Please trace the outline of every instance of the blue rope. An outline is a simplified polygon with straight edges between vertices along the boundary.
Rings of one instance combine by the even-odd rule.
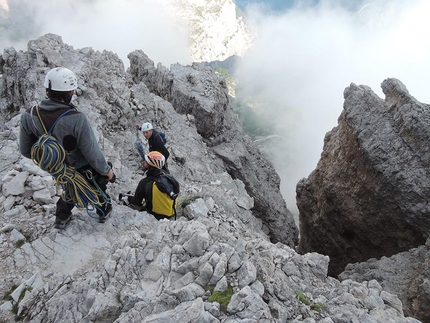
[[[98,186],[93,177],[91,179],[93,186],[91,186],[88,180],[74,167],[66,164],[66,153],[64,148],[58,140],[51,134],[54,127],[63,116],[72,110],[70,109],[61,114],[54,123],[48,133],[39,115],[39,118],[44,128],[45,132],[33,145],[31,149],[31,158],[35,164],[48,173],[56,180],[56,184],[61,186],[63,190],[62,198],[67,202],[72,203],[79,208],[85,208],[90,217],[95,218],[89,213],[97,208],[104,216],[96,218],[105,219],[106,215],[101,206],[110,202],[110,200]],[[102,196],[103,201],[99,200]]]

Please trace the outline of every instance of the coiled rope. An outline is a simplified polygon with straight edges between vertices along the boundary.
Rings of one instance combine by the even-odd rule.
[[[97,184],[90,171],[86,174],[87,178],[73,166],[66,164],[66,151],[60,142],[51,134],[54,127],[59,120],[66,114],[73,110],[68,110],[59,116],[48,132],[41,118],[39,110],[37,105],[37,113],[40,121],[44,129],[45,133],[41,135],[31,148],[31,158],[35,164],[48,173],[55,179],[57,185],[61,186],[63,190],[62,195],[63,200],[70,203],[74,203],[76,207],[86,209],[88,214],[96,208],[103,212],[101,206],[109,200]],[[100,200],[100,195],[103,199],[103,201]]]

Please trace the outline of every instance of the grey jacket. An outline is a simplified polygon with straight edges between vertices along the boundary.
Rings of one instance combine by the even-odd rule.
[[[45,99],[39,104],[41,117],[48,132],[51,127],[59,116],[64,112],[72,108],[72,110],[61,118],[55,126],[52,135],[63,144],[67,154],[66,163],[73,166],[89,164],[101,175],[106,176],[110,169],[105,157],[98,144],[93,131],[89,122],[85,115],[77,110],[71,105],[54,101],[49,99]],[[40,135],[44,133],[44,129],[40,122],[36,111],[36,107],[25,110],[21,117],[21,123],[19,143],[20,152],[27,158],[31,158],[31,150],[32,146],[37,140]]]

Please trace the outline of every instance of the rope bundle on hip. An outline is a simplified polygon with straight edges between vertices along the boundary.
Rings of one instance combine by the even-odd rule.
[[[106,200],[106,196],[99,187],[91,175],[92,186],[88,179],[74,167],[66,163],[66,151],[62,145],[52,134],[53,128],[63,116],[73,110],[68,110],[59,116],[48,132],[41,118],[38,105],[36,111],[45,133],[41,135],[33,145],[31,151],[31,158],[35,164],[55,178],[56,185],[60,185],[63,189],[62,197],[64,201],[72,203],[79,208],[86,208],[88,212],[90,210],[99,209]],[[105,200],[101,202],[100,196]]]
[[[57,185],[61,185],[63,189],[62,198],[68,202],[72,202],[79,208],[88,208],[96,205],[100,206],[104,203],[100,200],[98,190],[90,184],[83,174],[76,170],[73,166],[67,165],[65,161],[66,155],[64,148],[57,140],[57,139],[48,133],[45,133],[39,137],[38,141],[32,146],[31,153],[31,158],[35,164],[39,166],[43,170],[49,173],[55,180]]]

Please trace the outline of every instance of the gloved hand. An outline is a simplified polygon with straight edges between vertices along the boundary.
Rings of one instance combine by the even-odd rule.
[[[116,176],[114,172],[113,171],[113,164],[110,162],[108,162],[108,164],[111,168],[111,170],[109,172],[107,177],[109,182],[114,183],[115,183],[116,179]]]
[[[113,176],[109,181],[109,182],[114,183],[115,183],[116,179],[116,176],[114,172]]]

